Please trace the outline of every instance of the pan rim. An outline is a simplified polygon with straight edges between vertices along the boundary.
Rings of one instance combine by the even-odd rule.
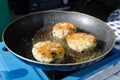
[[[8,50],[19,58],[23,59],[23,60],[35,63],[40,64],[54,66],[65,66],[76,65],[85,63],[97,60],[98,59],[103,58],[106,54],[107,56],[108,51],[109,53],[111,49],[112,51],[112,47],[113,48],[116,41],[115,34],[113,30],[109,27],[110,26],[106,24],[106,23],[99,19],[89,15],[82,13],[71,11],[43,11],[41,12],[37,12],[28,14],[18,18],[9,23],[5,29],[4,29],[2,37],[3,42],[5,45],[5,46]],[[51,63],[53,64],[49,63],[50,64],[46,63],[42,63],[38,61],[32,60],[24,57],[17,54],[7,46],[7,45],[4,38],[4,34],[8,27],[15,22],[24,18],[28,16],[29,16],[42,13],[48,13],[52,12],[50,13],[55,12],[61,12],[70,13],[74,13],[83,15],[96,19],[106,25],[105,27],[110,29],[112,33],[114,36],[113,44],[111,46],[108,50],[105,50],[107,51],[103,54],[97,57],[96,58],[81,62],[74,63],[62,64],[55,64]]]

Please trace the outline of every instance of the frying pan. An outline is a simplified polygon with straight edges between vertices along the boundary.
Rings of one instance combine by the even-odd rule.
[[[86,67],[95,63],[99,61],[104,58],[113,47],[115,43],[115,36],[113,31],[107,24],[100,20],[96,18],[89,15],[77,12],[67,11],[45,11],[43,12],[38,12],[26,15],[18,19],[17,19],[9,24],[6,28],[3,33],[3,41],[7,49],[16,56],[20,59],[29,64],[32,65],[36,66],[44,70],[58,70],[67,71],[74,70]],[[99,40],[103,41],[103,44],[101,45],[97,45],[103,48],[101,52],[103,54],[93,59],[86,61],[77,63],[59,64],[51,64],[41,63],[33,59],[32,52],[31,53],[32,47],[32,39],[35,33],[41,28],[47,27],[51,27],[58,22],[70,22],[74,24],[75,24],[76,27],[82,29],[91,33],[95,35]]]

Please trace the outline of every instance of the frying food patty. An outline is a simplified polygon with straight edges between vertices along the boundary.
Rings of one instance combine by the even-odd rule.
[[[43,42],[39,42],[35,44],[34,45],[32,51],[33,55],[35,58],[37,60],[44,63],[49,63],[54,61],[57,60],[59,61],[60,60],[64,57],[64,49],[61,44],[58,43],[53,41],[45,41]]]
[[[55,24],[53,27],[53,32],[52,32],[54,37],[55,37],[59,39],[64,39],[67,35],[75,32],[76,28],[72,23],[68,22],[62,22]]]
[[[67,41],[68,46],[72,49],[78,52],[82,52],[84,50],[91,49],[95,47],[96,45],[96,37],[91,34],[83,33],[74,33],[69,35],[68,35],[66,39]]]

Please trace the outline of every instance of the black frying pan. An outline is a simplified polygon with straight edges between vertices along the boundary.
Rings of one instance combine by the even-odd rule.
[[[114,33],[110,27],[107,24],[100,20],[94,17],[84,14],[76,12],[64,11],[50,11],[46,12],[40,12],[27,15],[16,20],[9,24],[5,30],[3,34],[3,41],[5,45],[8,49],[12,53],[18,57],[26,62],[39,66],[41,69],[54,70],[63,70],[67,71],[70,70],[74,70],[85,67],[89,65],[93,64],[105,57],[108,53],[113,47],[115,42],[115,37]],[[31,53],[32,45],[32,39],[34,35],[40,28],[47,27],[52,27],[55,23],[62,22],[64,21],[70,22],[72,23],[79,28],[89,32],[93,34],[100,40],[104,42],[103,45],[101,45],[99,46],[103,48],[101,52],[102,52],[102,55],[96,58],[86,61],[77,63],[61,64],[49,64],[41,63],[33,59],[32,52]]]

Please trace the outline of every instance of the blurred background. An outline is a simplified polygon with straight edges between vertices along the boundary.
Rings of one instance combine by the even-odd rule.
[[[115,10],[120,8],[120,0],[0,0],[0,18],[3,20],[0,20],[0,35],[1,33],[0,38],[1,36],[2,38],[2,33],[5,27],[12,21],[17,18],[30,13],[42,11],[51,10],[63,10],[74,11],[84,13],[98,18],[104,21],[107,21],[108,16]],[[1,38],[0,39],[1,41]]]
[[[106,19],[112,11],[118,8],[120,4],[120,0],[8,0],[8,4],[10,9],[12,12],[13,13],[16,15],[22,15],[27,14],[33,12],[42,11],[55,9],[62,10],[68,10],[82,12],[96,17],[100,19],[105,21]]]

